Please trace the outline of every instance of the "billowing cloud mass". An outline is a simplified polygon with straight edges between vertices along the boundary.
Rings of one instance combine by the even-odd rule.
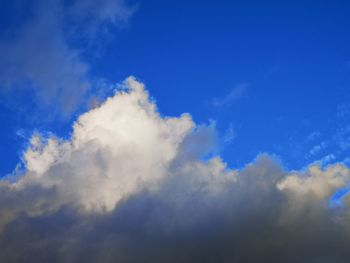
[[[82,53],[89,48],[89,43],[77,48],[76,42],[92,43],[98,39],[99,46],[103,43],[109,27],[125,24],[133,12],[133,8],[127,5],[124,0],[103,0],[99,1],[81,0],[64,1],[60,0],[42,0],[30,1],[16,0],[11,4],[7,4],[13,8],[13,16],[19,21],[7,24],[8,32],[1,29],[0,36],[0,91],[6,95],[10,93],[17,94],[19,90],[30,91],[34,92],[34,102],[37,108],[44,109],[50,106],[50,111],[61,116],[66,116],[72,113],[80,103],[84,101],[84,97],[91,86],[91,80],[89,76],[89,62],[83,59]],[[10,9],[5,2],[0,7],[5,10]],[[22,19],[20,12],[23,8],[26,12]],[[57,107],[52,109],[53,105]]]
[[[215,144],[215,126],[196,125],[188,113],[177,117],[166,117],[161,115],[142,84],[133,78],[128,78],[120,90],[98,107],[80,116],[76,122],[70,139],[63,139],[34,134],[23,156],[24,167],[0,182],[0,262],[316,262],[346,262],[350,257],[348,246],[350,241],[349,200],[342,195],[343,200],[330,207],[329,199],[337,190],[348,186],[350,169],[340,163],[323,168],[317,165],[311,165],[302,171],[286,171],[274,157],[262,155],[242,169],[234,170],[229,168],[219,156],[209,158],[204,156]]]

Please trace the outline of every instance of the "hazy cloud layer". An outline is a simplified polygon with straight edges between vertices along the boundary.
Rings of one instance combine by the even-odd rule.
[[[80,56],[86,47],[74,45],[74,41],[81,40],[86,44],[98,37],[100,44],[105,39],[101,36],[107,33],[109,27],[126,23],[133,12],[132,8],[127,5],[124,0],[107,0],[97,1],[75,0],[70,1],[56,0],[36,0],[29,3],[25,1],[13,1],[12,8],[17,13],[16,6],[21,7],[28,5],[28,11],[26,17],[9,24],[10,32],[0,32],[0,55],[1,59],[0,66],[0,89],[3,95],[15,94],[20,90],[29,90],[34,92],[35,106],[44,109],[48,106],[53,107],[56,114],[65,116],[73,112],[83,100],[91,85],[88,74],[89,64]],[[6,0],[1,6],[6,10]]]
[[[330,198],[337,189],[347,187],[350,177],[350,169],[340,163],[323,168],[313,164],[303,171],[286,171],[273,157],[262,155],[241,170],[228,169],[220,157],[202,158],[215,144],[215,127],[195,124],[188,114],[173,118],[161,116],[141,83],[130,77],[125,83],[125,87],[98,107],[82,115],[75,123],[71,139],[65,140],[53,137],[45,138],[39,134],[33,135],[29,147],[23,156],[25,169],[0,182],[0,262],[7,262],[316,262],[346,262],[350,257],[348,246],[350,240],[349,225],[349,202],[346,196],[330,209]]]

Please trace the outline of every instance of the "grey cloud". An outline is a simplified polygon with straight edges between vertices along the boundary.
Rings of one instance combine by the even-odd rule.
[[[286,171],[278,161],[269,155],[261,155],[241,170],[230,169],[218,156],[202,161],[202,157],[215,143],[215,126],[196,126],[188,114],[177,117],[162,117],[141,83],[130,77],[126,82],[127,91],[120,91],[99,106],[80,116],[74,125],[72,138],[66,141],[51,137],[46,139],[36,135],[32,138],[30,147],[24,154],[25,168],[13,182],[2,180],[0,186],[0,262],[7,262],[288,262],[347,262],[350,256],[348,246],[350,239],[349,211],[350,199],[345,196],[343,209],[331,209],[327,206],[329,198],[337,189],[347,186],[350,178],[350,170],[347,166],[336,164],[323,168],[315,163],[302,171]]]
[[[81,215],[71,208],[64,207],[52,214],[33,217],[22,214],[8,225],[2,235],[0,244],[1,248],[0,258],[5,262],[35,262],[44,260],[52,262],[266,262],[345,262],[349,256],[348,247],[348,236],[346,222],[338,222],[323,206],[317,206],[317,200],[311,199],[298,217],[280,219],[285,215],[288,204],[286,196],[273,187],[277,180],[284,175],[280,166],[268,157],[261,157],[253,164],[242,171],[238,182],[226,184],[217,196],[209,194],[207,189],[209,182],[201,178],[192,178],[195,174],[179,174],[162,182],[161,190],[153,193],[141,192],[126,200],[110,213],[93,215]]]
[[[0,77],[2,94],[6,96],[10,93],[15,93],[19,90],[30,90],[34,92],[35,104],[40,109],[45,109],[49,105],[57,108],[52,110],[56,114],[64,116],[71,114],[84,99],[86,92],[90,89],[91,83],[89,76],[89,63],[82,58],[81,53],[83,49],[72,46],[70,39],[80,37],[93,39],[97,35],[91,34],[80,34],[83,32],[105,30],[106,24],[117,25],[121,23],[126,23],[132,12],[131,8],[123,1],[116,0],[92,1],[67,1],[55,0],[43,1],[39,0],[32,3],[33,7],[28,18],[24,19],[22,23],[12,28],[13,33],[11,37],[2,37],[0,41]],[[19,6],[24,6],[23,0]],[[79,33],[73,29],[80,29]],[[99,38],[99,42],[104,39]]]

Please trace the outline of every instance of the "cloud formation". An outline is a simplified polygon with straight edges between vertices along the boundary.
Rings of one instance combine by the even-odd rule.
[[[341,195],[344,207],[329,208],[329,199],[337,189],[347,187],[350,177],[350,169],[340,163],[323,168],[315,164],[302,171],[286,171],[274,157],[261,155],[243,169],[237,170],[230,169],[218,155],[209,159],[203,157],[215,144],[215,127],[195,124],[188,113],[177,117],[166,117],[161,115],[142,84],[133,78],[128,78],[124,84],[124,88],[99,106],[80,116],[75,123],[71,138],[67,140],[35,134],[23,156],[24,170],[0,181],[0,262],[7,262],[328,262],[345,262],[350,256],[348,245],[350,240],[349,225],[349,199]]]
[[[242,83],[230,90],[230,92],[223,97],[221,98],[217,98],[213,99],[212,104],[213,106],[218,107],[224,107],[229,105],[233,103],[239,99],[246,93],[247,87],[248,85],[244,83]]]
[[[133,8],[129,7],[124,0],[107,0],[97,1],[75,0],[71,1],[53,0],[37,0],[29,3],[26,17],[19,19],[13,23],[9,22],[8,28],[10,32],[2,32],[0,40],[0,78],[2,94],[16,93],[20,90],[29,90],[34,92],[35,106],[41,109],[48,107],[56,107],[53,111],[62,116],[66,116],[72,113],[84,98],[91,85],[91,81],[88,73],[90,64],[81,56],[88,44],[85,47],[74,45],[75,42],[89,43],[98,37],[100,44],[104,39],[103,35],[107,33],[110,26],[125,24],[133,12]],[[14,1],[12,5],[15,14],[20,11],[15,6],[23,8],[25,1]],[[3,10],[9,9],[4,2]]]

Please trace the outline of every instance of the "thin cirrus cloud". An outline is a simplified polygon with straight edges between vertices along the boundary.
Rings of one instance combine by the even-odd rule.
[[[34,95],[35,107],[42,109],[49,107],[51,112],[55,111],[57,115],[68,116],[84,101],[84,97],[91,87],[91,81],[89,77],[89,63],[80,55],[84,51],[82,47],[78,48],[72,44],[76,39],[82,38],[91,42],[98,38],[99,44],[103,43],[104,37],[110,26],[115,26],[126,24],[134,11],[133,7],[129,6],[124,0],[105,0],[101,1],[79,0],[72,1],[52,0],[47,1],[38,0],[32,2],[27,15],[20,23],[7,26],[16,34],[3,32],[0,42],[0,72],[1,92],[8,98],[8,94],[15,94],[23,90],[30,90]]]
[[[238,100],[246,93],[248,85],[244,83],[242,83],[238,85],[230,90],[229,93],[222,97],[216,98],[215,97],[212,101],[212,105],[219,108],[228,106]]]
[[[276,159],[267,155],[261,155],[240,170],[230,169],[218,155],[203,161],[202,156],[213,146],[215,125],[196,125],[188,113],[177,117],[164,117],[160,115],[154,102],[150,100],[143,84],[131,77],[125,81],[123,90],[119,90],[99,106],[81,115],[74,124],[71,138],[66,140],[34,134],[29,147],[23,154],[24,167],[0,182],[0,262],[222,262],[345,262],[350,256],[348,245],[350,241],[349,200],[344,194],[334,194],[339,189],[346,189],[350,176],[350,168],[340,163],[325,167],[313,164],[302,171],[286,171]],[[329,208],[330,197],[333,204]]]

